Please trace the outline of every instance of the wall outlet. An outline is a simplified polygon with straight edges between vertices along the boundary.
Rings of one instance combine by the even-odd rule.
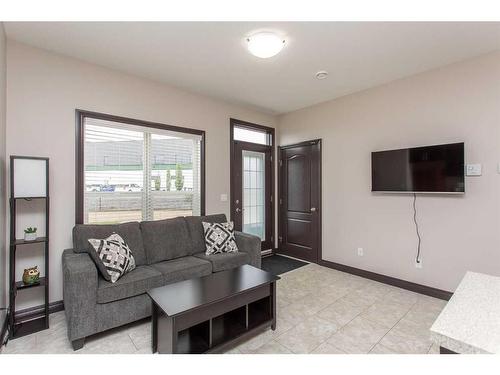
[[[415,268],[420,269],[424,268],[423,267],[423,263],[421,258],[418,263],[416,260],[415,263]]]
[[[221,202],[225,202],[229,199],[228,198],[227,194],[221,194],[220,196],[220,200]]]
[[[364,254],[364,252],[363,248],[357,248],[357,255],[359,256],[363,256]]]

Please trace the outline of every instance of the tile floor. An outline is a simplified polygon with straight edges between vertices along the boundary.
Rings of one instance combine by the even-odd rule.
[[[267,331],[253,338],[228,352],[237,354],[266,353],[278,354],[285,353],[307,353],[330,354],[359,353],[389,354],[400,353],[438,353],[438,348],[429,341],[429,328],[442,310],[446,302],[313,264],[283,274],[278,284],[277,313],[278,319],[276,331]],[[77,352],[73,351],[67,338],[64,311],[50,316],[50,329],[11,341],[3,348],[2,353],[75,353],[80,354],[105,353],[150,354],[150,322],[146,320],[122,327],[87,338],[85,347]]]

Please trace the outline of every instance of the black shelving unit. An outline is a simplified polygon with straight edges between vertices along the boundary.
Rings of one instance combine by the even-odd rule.
[[[273,319],[271,295],[256,301],[252,302],[220,315],[206,320],[191,327],[185,328],[177,333],[177,354],[190,354],[213,353],[219,352],[219,348],[224,346],[229,342],[250,334],[253,329],[257,330],[261,327],[270,325]]]
[[[14,339],[20,337],[49,328],[49,159],[40,157],[18,156],[10,156],[10,246],[9,279],[10,290],[9,297],[9,338]],[[46,189],[46,196],[34,196],[18,197],[14,191],[15,167],[15,159],[28,159],[32,160],[45,161],[46,165],[46,173],[45,177]],[[45,201],[45,237],[39,237],[32,241],[28,241],[16,238],[17,209],[17,205],[20,200],[28,201],[41,200]],[[22,280],[16,280],[16,255],[27,245],[42,244],[44,251],[44,272],[38,283],[26,285]],[[29,320],[16,318],[16,297],[20,291],[36,288],[44,291],[44,312],[37,317],[30,317]]]

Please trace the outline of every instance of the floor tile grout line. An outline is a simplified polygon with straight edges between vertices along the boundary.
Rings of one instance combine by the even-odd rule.
[[[377,298],[374,302],[369,305],[365,306],[362,311],[361,311],[353,318],[348,322],[341,327],[338,332],[339,332],[356,318],[359,317],[366,319],[362,316],[361,315],[374,305],[381,300],[391,292],[389,291],[379,298]],[[379,341],[372,346],[368,352],[369,353],[373,348],[378,343],[382,340],[385,335],[387,335],[402,318],[397,322],[390,328],[389,329]],[[414,305],[416,301],[405,314],[403,317],[405,316]],[[331,339],[337,332],[330,336],[330,337],[327,341]],[[356,291],[362,289],[362,287],[357,289],[356,290]],[[374,322],[369,319],[366,320]],[[361,308],[362,306],[357,305]],[[374,323],[378,324],[379,323],[375,322]]]
[[[293,351],[293,350],[284,343],[280,343],[279,341],[277,342],[283,346],[293,354],[300,354]]]
[[[136,351],[140,350],[137,346],[134,341],[130,335],[130,333],[127,333],[127,335],[131,341],[133,346],[136,348]]]
[[[294,323],[282,318],[292,325],[291,327],[284,331],[280,333],[275,336],[272,336],[270,340],[265,342],[261,345],[254,349],[256,350],[260,348],[268,343],[272,341],[276,341],[279,344],[284,346],[283,344],[279,343],[276,339],[280,337],[284,334],[286,333],[301,323]],[[248,342],[248,341],[244,343],[238,346],[238,347],[243,345]],[[257,337],[259,336],[256,336],[253,338]],[[251,340],[250,338],[249,342]]]
[[[392,330],[409,312],[413,307],[414,306],[416,305],[417,301],[415,301],[408,310],[393,326],[377,341],[372,347],[369,352],[378,344],[381,343],[381,342],[388,333],[392,331]],[[395,334],[398,336],[400,335]],[[382,343],[381,345],[383,345]]]
[[[320,346],[325,343],[328,343],[328,344],[333,346],[338,349],[340,349],[339,348],[332,344],[331,344],[328,342],[334,335],[338,333],[343,326],[341,327],[330,335],[327,339],[322,342],[309,352],[310,353],[311,353],[315,350]]]
[[[310,352],[312,352],[313,351],[323,344],[327,342],[331,345],[338,349],[340,349],[338,347],[333,344],[330,344],[328,341],[335,335],[341,331],[341,330],[355,319],[360,316],[360,315],[374,304],[376,303],[374,302],[375,303],[369,305],[365,307],[361,306],[357,306],[364,309],[362,310],[350,320],[329,336],[325,341],[321,343],[315,348]],[[340,298],[344,298],[346,296],[344,296]],[[346,293],[346,295],[348,294],[350,293]]]
[[[373,349],[378,345],[382,346],[384,348],[394,353],[389,353],[391,354],[398,354],[398,353],[384,345],[379,342],[380,343],[375,344],[370,350],[368,353],[369,354],[379,354],[377,353],[372,353]]]
[[[306,354],[310,354],[312,353],[319,347],[328,341],[328,339],[324,341],[319,344]]]
[[[313,351],[322,344],[328,340],[331,336],[327,336],[329,337],[323,341],[314,348],[308,353],[310,353]],[[316,316],[317,315],[315,314],[307,318],[316,317],[329,323],[333,323],[325,319]],[[293,351],[291,348],[287,347],[285,343],[282,343],[276,340],[278,343],[284,346],[293,353],[298,354],[294,352]],[[299,323],[295,326],[283,333],[278,336],[278,338],[287,332],[294,328],[303,323],[302,321],[301,323]],[[334,335],[337,331],[336,329],[336,331],[331,334]]]
[[[433,354],[431,353],[430,353],[434,344],[433,342],[432,342],[428,350],[427,354]]]

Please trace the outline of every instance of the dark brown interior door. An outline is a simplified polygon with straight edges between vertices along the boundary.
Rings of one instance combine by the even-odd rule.
[[[313,262],[318,262],[320,258],[321,236],[321,140],[315,140],[293,145],[280,147],[280,162],[279,166],[280,186],[280,196],[279,245],[279,252],[291,256]]]
[[[234,141],[233,145],[232,176],[231,213],[231,218],[234,222],[236,230],[241,231],[259,236],[262,241],[262,250],[273,249],[272,218],[273,213],[272,210],[272,146],[263,145],[240,141]]]

